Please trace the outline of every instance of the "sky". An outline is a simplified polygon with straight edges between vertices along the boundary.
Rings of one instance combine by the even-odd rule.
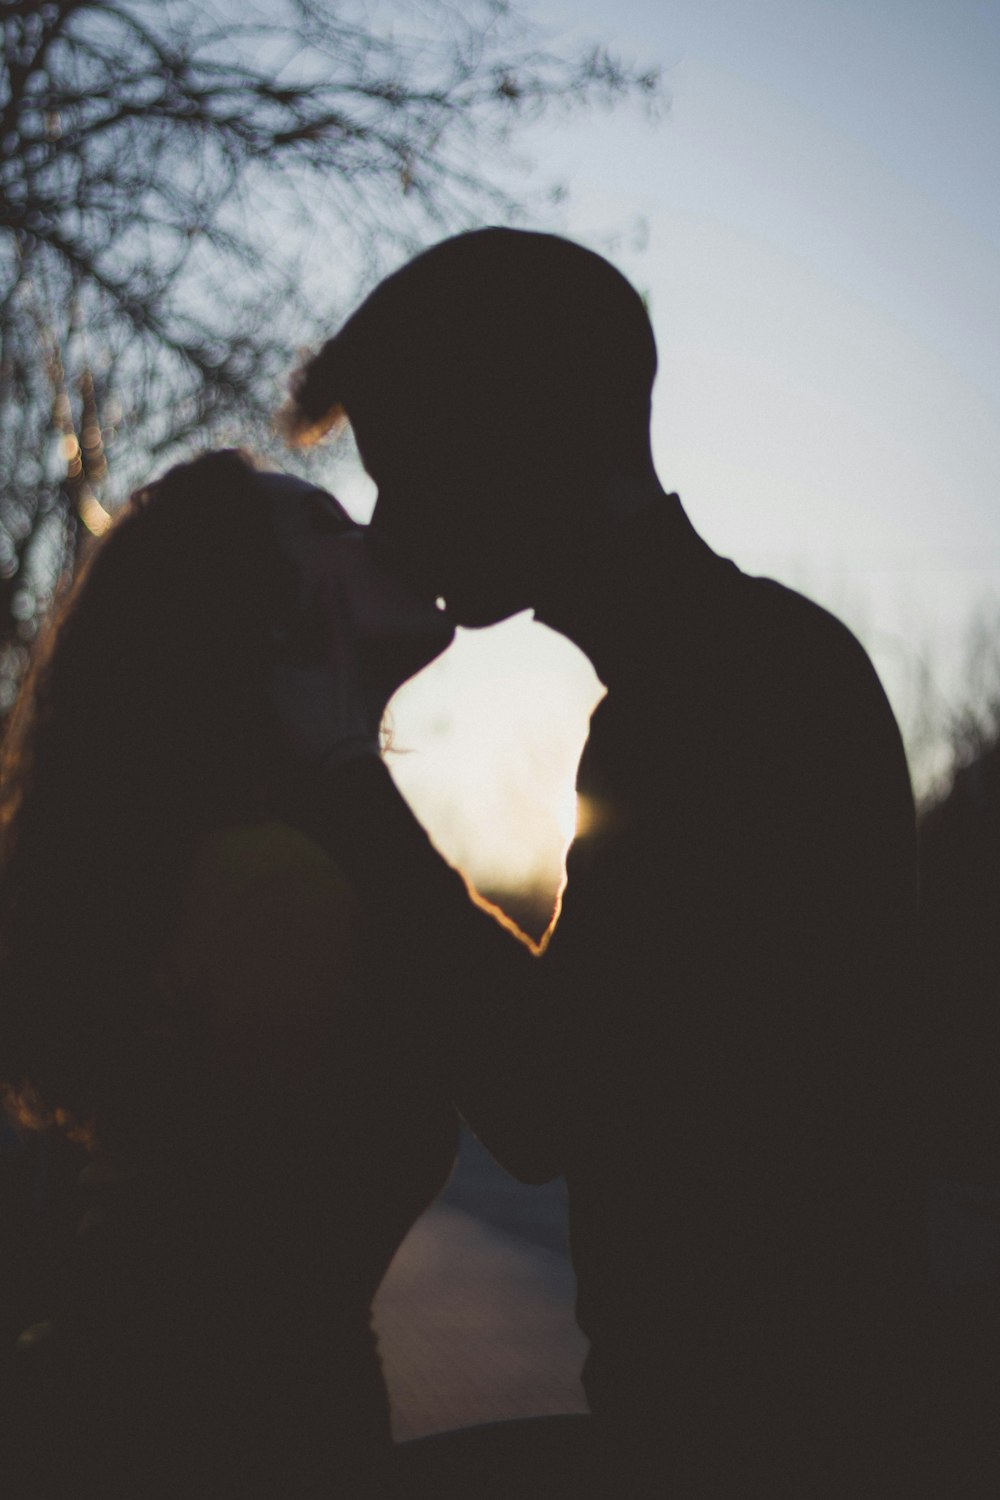
[[[712,547],[750,572],[778,577],[832,609],[858,633],[875,661],[907,738],[917,789],[924,790],[942,766],[942,738],[928,737],[927,720],[941,728],[968,695],[968,643],[974,620],[1000,622],[1000,0],[615,0],[548,0],[525,7],[536,20],[572,35],[600,38],[638,61],[663,64],[670,107],[658,125],[622,111],[536,127],[521,144],[542,177],[563,177],[571,194],[554,227],[608,255],[646,295],[661,354],[652,430],[658,470]],[[464,633],[448,655],[396,699],[394,774],[443,849],[481,884],[555,883],[573,813],[572,778],[590,712],[602,689],[585,659],[524,616],[490,632]],[[372,497],[348,481],[351,502],[363,513]]]

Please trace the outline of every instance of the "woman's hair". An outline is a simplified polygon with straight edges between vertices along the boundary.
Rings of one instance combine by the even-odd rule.
[[[8,728],[0,758],[0,1079],[48,1119],[69,1117],[105,1138],[133,1130],[144,1108],[145,1058],[159,1025],[156,964],[169,940],[189,864],[199,839],[213,826],[266,816],[273,805],[281,745],[266,700],[266,674],[275,623],[292,605],[295,577],[277,556],[266,498],[249,460],[240,452],[222,450],[178,466],[133,496],[65,595],[44,633]]]

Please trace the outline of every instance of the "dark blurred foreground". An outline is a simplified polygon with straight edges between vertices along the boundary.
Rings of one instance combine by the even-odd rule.
[[[927,1012],[939,1090],[926,1100],[936,1144],[929,1201],[930,1269],[945,1328],[946,1387],[961,1437],[951,1469],[955,1494],[980,1494],[1000,1427],[1000,1018],[997,981],[1000,962],[1000,745],[957,773],[950,795],[924,816],[922,827],[921,1001]],[[394,1436],[401,1441],[483,1423],[587,1411],[579,1376],[587,1346],[573,1318],[574,1279],[568,1253],[564,1184],[525,1188],[506,1175],[469,1133],[464,1133],[458,1166],[444,1194],[419,1220],[402,1246],[376,1299],[375,1318],[392,1406]],[[8,1131],[0,1152],[0,1331],[7,1351],[20,1329],[47,1316],[46,1246],[59,1236],[48,1220],[46,1203],[60,1198],[59,1183],[43,1176],[59,1170],[59,1152],[49,1154],[40,1177],[37,1153],[26,1153]]]

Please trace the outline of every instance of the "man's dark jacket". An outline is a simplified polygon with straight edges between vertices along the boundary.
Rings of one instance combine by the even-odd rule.
[[[583,831],[571,850],[562,915],[545,956],[534,958],[472,905],[373,766],[347,767],[325,814],[325,830],[365,887],[407,974],[441,1015],[441,1044],[463,1112],[502,1162],[528,1178],[566,1172],[580,1325],[591,1343],[584,1385],[617,1466],[632,1466],[624,1494],[743,1495],[897,1494],[920,1445],[912,1376],[921,1355],[912,1306],[920,1253],[916,1030],[908,966],[915,887],[914,809],[900,736],[877,676],[859,643],[832,615],[775,582],[747,577],[699,540],[674,497],[633,527],[602,572],[593,610],[605,623],[594,663],[609,692],[594,715],[578,778]]]

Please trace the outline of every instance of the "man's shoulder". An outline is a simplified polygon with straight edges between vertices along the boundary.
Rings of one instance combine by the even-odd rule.
[[[598,783],[604,775],[633,778],[648,763],[649,776],[658,777],[664,757],[683,755],[708,778],[722,774],[729,761],[782,761],[791,756],[858,754],[872,753],[884,765],[901,761],[898,728],[882,684],[864,646],[846,624],[821,605],[775,579],[750,575],[719,559],[679,618],[672,612],[659,641],[653,632],[642,653],[644,671],[613,683],[594,716],[584,775]]]
[[[833,660],[840,659],[857,667],[870,661],[857,637],[843,621],[828,609],[790,586],[770,577],[738,573],[738,591],[742,594],[745,623],[753,622],[758,629],[782,640],[786,649],[797,656],[808,657],[814,653]]]
[[[832,702],[845,695],[888,707],[881,684],[867,651],[852,630],[829,609],[777,579],[746,573],[727,560],[713,556],[677,612],[671,600],[665,600],[662,652],[655,641],[643,657],[652,670],[643,685],[654,691],[664,689],[663,702],[670,708],[672,678],[678,679],[694,700],[723,697],[751,702],[756,694],[762,708],[791,696],[806,700],[815,693]],[[608,710],[614,711],[615,683],[609,685]]]
[[[840,709],[846,701],[883,716],[891,713],[885,692],[868,652],[853,631],[827,608],[775,579],[740,574],[745,603],[738,626],[745,651],[754,655],[758,672],[775,679],[777,687],[795,695],[800,710],[813,698]]]
[[[880,678],[863,644],[844,622],[821,605],[773,579],[746,578],[746,593],[760,622],[756,634],[749,632],[755,656],[748,699],[748,716],[757,725],[759,745],[779,774],[810,796],[822,787],[836,806],[836,787],[857,806],[872,806],[872,819],[895,818],[901,831],[912,823],[912,797],[905,751],[896,718]],[[759,708],[751,706],[755,694]]]

